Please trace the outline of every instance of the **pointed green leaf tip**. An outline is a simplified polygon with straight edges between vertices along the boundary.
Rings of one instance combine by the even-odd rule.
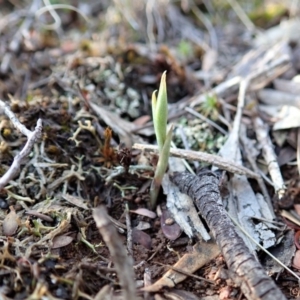
[[[156,125],[155,126],[156,122],[155,117],[156,108],[157,100],[156,96],[157,90],[155,90],[152,94],[152,114],[154,127],[154,129]],[[155,133],[156,133],[156,129],[155,129]]]
[[[166,80],[166,71],[162,74],[158,95],[156,99],[156,97],[155,91],[152,95],[152,107],[153,117],[154,127],[157,139],[158,146],[159,148],[161,152],[166,138],[167,127],[168,109],[167,93]]]
[[[158,162],[150,190],[150,205],[152,209],[155,208],[156,203],[162,180],[165,173],[168,165],[168,161],[170,150],[170,146],[172,138],[172,133],[173,125],[167,133],[168,106],[167,96],[166,77],[166,71],[162,74],[159,89],[157,97],[156,95],[156,91],[153,92],[152,97],[152,111],[155,133],[159,151],[159,157]]]

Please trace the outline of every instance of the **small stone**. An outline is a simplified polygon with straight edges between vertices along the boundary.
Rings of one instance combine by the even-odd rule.
[[[174,219],[172,218],[168,218],[165,220],[165,224],[168,225],[173,225],[174,223]]]
[[[3,231],[3,234],[6,236],[11,236],[15,234],[18,228],[20,221],[20,220],[13,206],[10,206],[10,211],[3,221],[2,227]]]
[[[0,208],[3,209],[7,209],[9,205],[8,202],[3,199],[0,199]]]
[[[141,197],[135,197],[137,198],[133,201],[137,204],[141,203],[142,200]]]

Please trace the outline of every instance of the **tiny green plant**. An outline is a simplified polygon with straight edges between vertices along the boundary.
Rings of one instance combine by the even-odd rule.
[[[200,105],[200,110],[202,114],[206,117],[208,117],[208,116],[214,120],[218,119],[218,100],[216,96],[211,94],[208,94],[205,98],[204,102]]]
[[[166,70],[162,75],[157,98],[156,96],[156,91],[153,92],[152,97],[152,111],[154,127],[156,137],[159,151],[159,157],[156,169],[152,183],[150,189],[150,205],[152,209],[155,208],[159,191],[163,177],[166,171],[168,165],[168,161],[172,137],[172,131],[173,129],[172,124],[168,132],[167,131],[168,105],[167,97],[166,78]]]

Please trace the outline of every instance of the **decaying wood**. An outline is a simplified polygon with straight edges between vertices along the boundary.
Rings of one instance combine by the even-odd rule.
[[[280,290],[273,281],[266,273],[260,264],[246,246],[244,242],[237,232],[222,204],[219,189],[219,178],[212,172],[206,171],[199,175],[199,177],[186,173],[176,173],[170,178],[179,188],[183,192],[188,194],[194,201],[203,217],[206,221],[215,239],[221,250],[228,267],[233,273],[233,279],[240,287],[247,299],[256,300],[281,300],[286,299]]]

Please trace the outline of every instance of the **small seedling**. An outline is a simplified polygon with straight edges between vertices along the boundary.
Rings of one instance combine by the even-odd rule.
[[[167,168],[171,142],[172,138],[172,132],[173,128],[172,125],[167,133],[168,104],[167,99],[166,76],[166,72],[164,72],[161,79],[159,90],[157,98],[156,97],[156,91],[153,92],[152,97],[152,109],[154,128],[159,150],[159,157],[158,162],[153,180],[151,185],[150,192],[150,205],[153,210],[156,205],[157,198],[163,177]]]
[[[214,95],[210,95],[208,94],[205,98],[204,102],[200,105],[200,109],[201,113],[206,117],[209,117],[214,120],[217,120],[218,118],[219,113],[218,112],[218,100],[216,96]]]

